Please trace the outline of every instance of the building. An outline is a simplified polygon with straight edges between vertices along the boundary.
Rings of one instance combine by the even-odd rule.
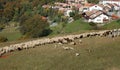
[[[82,14],[88,23],[89,22],[98,23],[102,23],[106,22],[110,20],[110,17],[106,12],[95,10],[91,11],[88,11]]]
[[[95,4],[90,3],[86,3],[86,4],[80,7],[79,10],[80,12],[84,12],[89,11],[89,7],[93,6]]]
[[[109,3],[112,4],[116,4],[120,6],[120,0],[100,0],[99,3],[104,5],[105,4]]]
[[[96,10],[103,10],[105,6],[101,4],[95,4],[97,5],[92,5],[94,6],[89,7],[89,11]]]
[[[66,3],[71,4],[83,4],[87,3],[87,0],[66,0]]]

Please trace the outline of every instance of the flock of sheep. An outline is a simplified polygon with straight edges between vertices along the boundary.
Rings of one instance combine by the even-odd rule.
[[[102,37],[107,36],[113,37],[120,36],[120,29],[115,29],[113,30],[107,30],[96,32],[84,33],[76,35],[69,35],[60,37],[48,38],[36,40],[26,42],[17,44],[14,44],[9,46],[1,47],[0,50],[0,56],[4,55],[3,54],[17,50],[21,50],[25,49],[34,48],[41,45],[49,44],[58,43],[62,44],[66,44],[70,43],[75,44],[73,41],[77,39],[79,39],[89,37],[98,36]],[[78,55],[77,53],[76,55]]]

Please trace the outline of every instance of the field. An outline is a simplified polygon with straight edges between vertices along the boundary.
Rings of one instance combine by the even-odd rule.
[[[105,29],[113,29],[117,28],[115,29],[120,28],[120,20],[116,20],[118,21],[113,21],[107,24],[100,28]]]
[[[19,33],[19,29],[18,31],[15,27],[11,27],[7,28],[3,30],[0,32],[0,36],[2,36],[7,37],[8,41],[13,41],[18,39],[22,36],[20,32]]]
[[[75,42],[78,44],[74,45],[66,44],[65,45],[53,44],[40,46],[32,49],[25,50],[12,52],[13,53],[9,53],[0,58],[0,70],[120,70],[120,55],[119,57],[120,51],[120,37],[113,38],[105,37],[94,37],[90,38],[86,38],[82,39],[82,43],[81,44],[77,43],[79,42],[79,40],[75,40]],[[75,48],[73,49],[75,50],[64,50],[62,47],[62,46],[71,47]],[[75,55],[75,53],[79,53],[81,55],[77,56]],[[54,46],[57,45],[56,47]]]
[[[92,30],[92,26],[91,26],[87,23],[82,21],[84,20],[80,19],[78,20],[77,20],[71,23],[66,23],[68,24],[64,23],[61,23],[54,27],[51,27],[52,31],[53,29],[52,35],[61,34],[65,34],[76,33],[80,33]],[[66,24],[63,28],[63,25],[62,24]]]

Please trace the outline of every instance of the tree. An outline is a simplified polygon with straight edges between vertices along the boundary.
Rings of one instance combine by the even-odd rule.
[[[20,29],[21,33],[26,36],[29,37],[35,38],[48,35],[51,31],[49,28],[49,24],[48,24],[47,20],[43,19],[42,18],[41,16],[37,14],[38,15],[35,15],[32,17],[28,19],[19,26],[21,26]]]

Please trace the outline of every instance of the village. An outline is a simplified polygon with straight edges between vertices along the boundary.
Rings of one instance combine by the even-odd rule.
[[[81,14],[84,19],[85,22],[101,23],[109,22],[113,20],[116,20],[120,18],[120,0],[99,0],[99,3],[98,4],[88,3],[88,1],[86,0],[66,0],[65,3],[55,2],[54,5],[44,5],[41,7],[45,8],[49,8],[56,9],[64,13],[64,16],[70,17],[70,13],[75,11],[76,9],[80,15]]]

